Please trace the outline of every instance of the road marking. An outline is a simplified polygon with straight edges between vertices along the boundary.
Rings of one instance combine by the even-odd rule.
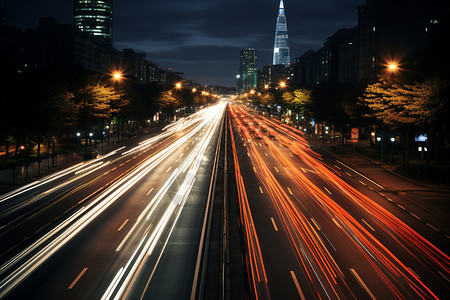
[[[423,220],[421,218],[413,213],[410,212],[410,216],[411,215],[417,219],[419,220]]]
[[[358,182],[362,184],[362,185],[366,185],[364,182],[360,181]]]
[[[361,220],[373,231],[375,231],[375,229],[371,226],[363,219]]]
[[[331,196],[332,193],[325,187],[324,188]]]
[[[171,167],[170,166],[166,172],[167,173],[173,168]]]
[[[263,194],[263,191],[261,187],[259,187],[261,194]]]
[[[125,162],[121,164],[120,163],[119,167],[124,165],[125,163]]]
[[[134,159],[138,156],[136,155],[132,158]]]
[[[259,143],[260,147],[262,147],[262,145],[263,144]]]
[[[180,158],[182,157],[184,153],[181,153]]]
[[[319,232],[320,230],[321,232],[321,229],[319,225],[317,223],[314,218],[311,218],[311,219],[313,223]]]
[[[106,175],[112,170],[106,172],[102,175]]]
[[[367,177],[355,170],[350,167],[339,161],[337,161],[337,162],[346,167],[354,172],[358,174],[362,177],[378,186],[379,187],[383,189],[385,188],[383,186],[379,184]]]
[[[130,159],[125,162],[127,163],[131,161],[132,160]]]
[[[188,147],[185,149],[188,150],[190,148]]]
[[[373,188],[369,186],[368,188],[373,191]]]
[[[394,201],[390,198],[388,197],[385,197],[388,201],[392,202]]]
[[[440,231],[440,230],[428,223],[426,223],[426,225],[438,232]]]
[[[268,157],[267,153],[265,153],[266,157]]]
[[[247,151],[247,155],[250,157],[249,151],[248,153]]]
[[[335,165],[334,165],[337,169],[341,170],[341,168],[339,166]]]
[[[116,167],[112,169],[110,170],[113,171],[117,169],[117,167]]]
[[[347,172],[344,172],[349,176],[353,176]]]
[[[123,224],[119,227],[117,231],[121,231],[124,226],[126,225],[129,220],[130,219],[126,219]]]
[[[152,187],[146,194],[147,196],[152,192],[154,188]]]
[[[350,270],[351,272],[358,281],[363,288],[364,288],[371,298],[371,299],[375,300],[376,299],[375,297],[369,289],[361,278],[356,272],[354,269],[350,268]]]
[[[291,153],[289,153],[291,157],[293,157],[295,156]]]
[[[288,190],[291,195],[294,195],[292,191],[291,191],[289,187],[287,187]]]
[[[273,168],[275,169],[277,173],[279,173],[278,169],[275,167]]]
[[[419,279],[422,277],[419,276],[418,275],[416,272],[415,273],[411,267],[408,267],[408,268],[410,271],[411,272]]]
[[[300,287],[299,283],[295,274],[294,271],[290,271],[292,277],[295,285],[300,296],[301,300],[305,300],[306,299]]]
[[[278,232],[278,229],[276,224],[272,216],[271,219],[273,226],[276,232],[277,230]]]
[[[307,171],[303,168],[301,166],[302,171],[305,173],[307,173]]]
[[[407,209],[403,206],[399,204],[397,204],[398,207],[404,210],[405,210]]]
[[[332,219],[332,220],[340,229],[341,227],[337,221],[333,218]]]
[[[87,270],[89,268],[85,267],[87,268],[84,268],[72,283],[68,288],[68,289],[72,289],[79,280],[84,274]]]
[[[257,168],[253,167],[254,172],[257,173],[256,170],[256,169]]]

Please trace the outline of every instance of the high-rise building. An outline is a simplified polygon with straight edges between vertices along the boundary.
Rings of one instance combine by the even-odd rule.
[[[274,48],[273,61],[273,65],[283,65],[288,66],[290,63],[290,57],[288,36],[287,23],[285,13],[283,0],[280,0],[279,10],[277,20],[275,36]]]
[[[113,0],[74,0],[74,25],[81,30],[89,33],[97,37],[108,45],[112,45],[112,10]]]
[[[257,85],[257,54],[256,50],[249,48],[251,49],[244,50],[240,52],[240,68],[239,73],[242,84],[239,88],[240,88],[240,92],[254,89]]]
[[[421,72],[428,70],[432,72],[437,69],[447,70],[443,63],[447,62],[448,50],[443,44],[449,39],[442,31],[449,22],[450,1],[446,0],[366,0],[366,5],[358,7],[358,26],[359,30],[358,43],[358,74],[360,80],[376,80],[377,75],[384,72],[387,63],[395,62],[399,63],[409,70],[417,70]],[[402,72],[403,76],[407,76],[408,72]]]

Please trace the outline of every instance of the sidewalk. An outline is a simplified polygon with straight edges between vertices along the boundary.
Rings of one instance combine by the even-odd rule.
[[[447,185],[428,185],[403,176],[390,170],[390,166],[376,161],[357,153],[351,156],[352,145],[340,145],[330,150],[329,144],[324,141],[315,142],[308,138],[312,148],[316,147],[325,152],[331,155],[343,163],[374,181],[385,188],[379,190],[380,194],[397,195],[397,198],[404,201],[413,210],[417,210],[418,207],[424,210],[428,213],[439,218],[442,226],[448,227],[448,221],[450,218],[450,187]],[[364,144],[359,145],[364,147]]]
[[[58,170],[69,166],[76,163],[81,162],[81,160],[76,153],[69,152],[71,153],[59,154],[55,155],[54,161],[54,165],[51,157],[49,158],[42,159],[40,165],[40,170],[37,162],[34,162],[28,165],[28,171],[25,165],[20,166],[13,168],[2,170],[0,170],[0,195],[9,191],[19,186],[28,182],[28,181],[35,180]]]

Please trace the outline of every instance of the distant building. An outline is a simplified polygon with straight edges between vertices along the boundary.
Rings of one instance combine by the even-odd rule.
[[[116,69],[124,69],[125,73],[141,84],[156,83],[162,85],[167,83],[168,72],[145,59],[145,54],[135,52],[131,49],[117,50],[111,46],[106,45],[98,38],[71,25],[65,24],[59,24],[52,18],[40,18],[38,27],[24,30],[6,26],[0,26],[0,55],[7,59],[19,74],[32,74],[43,69],[60,70],[57,72],[71,72],[71,70],[82,68],[100,73],[108,73]],[[171,75],[178,78],[181,73]]]
[[[244,50],[240,52],[240,63],[239,78],[242,82],[242,86],[238,87],[239,92],[247,91],[256,88],[257,84],[257,54],[256,50],[249,48],[251,49]]]
[[[294,68],[295,82],[300,85],[307,86],[315,85],[326,82],[331,82],[345,84],[349,84],[357,82],[357,28],[346,28],[339,30],[329,38],[319,50],[315,52],[310,50],[297,59]]]
[[[270,66],[265,66],[261,69],[258,70],[258,87],[263,88],[267,85],[270,87],[274,87],[278,86],[281,81],[285,82],[291,78],[290,68],[283,65],[268,65]]]
[[[450,2],[446,0],[366,0],[366,5],[358,7],[358,22],[359,32],[358,41],[359,49],[358,59],[359,63],[358,70],[358,76],[360,80],[372,80],[385,69],[385,64],[392,61],[396,61],[409,65],[408,69],[417,67],[421,59],[430,60],[430,57],[423,57],[427,47],[440,45],[429,40],[434,38],[433,32],[439,31],[442,23],[447,22],[450,9]],[[447,62],[446,46],[441,49],[432,49],[431,53],[437,53],[442,52],[442,58]],[[442,43],[449,37],[440,36]],[[434,67],[439,68],[439,60]],[[423,63],[425,69],[428,63]]]
[[[257,87],[259,88],[263,88],[266,86],[270,86],[271,80],[271,66],[263,66],[263,68],[257,70]]]
[[[273,65],[283,65],[288,66],[290,63],[290,57],[288,36],[287,23],[285,13],[283,0],[280,0],[279,9],[276,26],[274,47],[273,58]]]
[[[112,15],[113,0],[74,0],[73,4],[74,14],[74,25],[82,31],[84,31],[99,38],[104,43],[107,45],[112,45],[112,26],[113,22]]]
[[[298,58],[296,58],[296,62],[294,66],[295,70],[295,82],[297,85],[308,86],[312,86],[318,84],[317,73],[317,57],[314,51],[310,49],[308,51]]]
[[[347,28],[338,30],[336,33],[329,37],[321,49],[317,53],[319,64],[316,69],[317,71],[317,77],[319,82],[334,82],[344,84],[349,84],[357,82],[357,28]]]
[[[32,74],[42,69],[53,69],[58,68],[59,70],[69,72],[78,64],[77,57],[80,56],[87,57],[77,52],[76,41],[82,38],[74,27],[70,25],[57,24],[53,18],[40,18],[38,27],[22,31],[16,28],[8,27],[1,27],[0,34],[0,51],[10,59],[17,73],[22,74]]]

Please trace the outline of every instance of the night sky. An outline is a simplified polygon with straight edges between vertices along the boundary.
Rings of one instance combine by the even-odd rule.
[[[258,67],[271,64],[276,20],[280,0],[115,0],[113,14],[114,21],[113,34],[114,45],[117,49],[132,48],[138,52],[145,52],[147,59],[164,68],[172,67],[174,71],[185,72],[185,78],[192,79],[202,84],[218,84],[228,86],[235,86],[235,77],[239,68],[239,51],[250,47],[258,50]],[[340,28],[357,26],[357,6],[365,4],[365,0],[284,0],[289,33],[291,57],[292,62],[309,49],[317,50],[327,38]],[[5,6],[5,24],[21,28],[37,28],[39,16],[55,17],[59,23],[72,24],[72,0],[0,0]]]

